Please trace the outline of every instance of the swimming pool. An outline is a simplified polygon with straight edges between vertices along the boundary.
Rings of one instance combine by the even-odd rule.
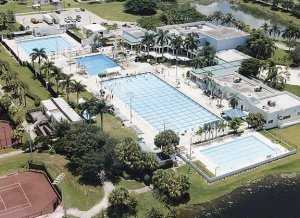
[[[129,106],[131,100],[131,105],[133,110],[153,127],[155,130],[160,131],[164,129],[171,129],[177,132],[182,132],[186,130],[195,129],[207,123],[219,120],[219,118],[191,99],[163,81],[151,73],[146,73],[135,76],[120,78],[103,82],[103,86],[113,91],[113,95],[117,96],[120,100]]]
[[[113,60],[106,56],[101,54],[96,54],[98,55],[93,55],[81,57],[76,59],[77,63],[85,67],[89,73],[89,74],[93,75],[104,74],[108,69],[117,67],[120,66],[113,61]]]
[[[66,49],[71,49],[74,47],[68,41],[61,36],[53,36],[49,37],[44,37],[31,39],[22,41],[18,41],[17,44],[24,50],[27,55],[31,55],[30,54],[34,48],[38,48],[39,49],[44,48],[47,54],[55,53],[60,52]]]
[[[235,171],[254,164],[259,163],[267,159],[275,157],[288,151],[281,146],[273,143],[264,137],[265,136],[249,135],[221,144],[206,146],[204,146],[208,148],[199,149],[200,155],[200,159],[213,174],[217,175],[221,175]]]

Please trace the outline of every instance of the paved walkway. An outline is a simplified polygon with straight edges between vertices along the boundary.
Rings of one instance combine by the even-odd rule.
[[[133,193],[140,194],[148,192],[152,190],[152,186],[145,186],[145,187],[137,189],[129,190],[129,192]]]
[[[19,154],[20,154],[24,152],[21,150],[16,150],[18,151],[13,151],[8,153],[0,154],[0,159],[9,157],[18,155]]]

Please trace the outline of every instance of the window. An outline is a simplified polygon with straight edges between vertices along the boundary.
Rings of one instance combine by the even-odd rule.
[[[290,115],[286,115],[288,116],[283,116],[283,119],[288,119],[292,116]]]
[[[268,123],[269,124],[273,123],[273,120],[269,120]]]

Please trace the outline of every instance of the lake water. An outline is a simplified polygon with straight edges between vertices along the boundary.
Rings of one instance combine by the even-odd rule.
[[[237,5],[233,5],[228,1],[217,1],[207,5],[202,5],[198,3],[194,3],[195,8],[201,13],[205,15],[210,15],[217,11],[221,11],[225,14],[227,13],[231,13],[235,18],[240,20],[254,28],[258,28],[260,27],[266,22],[270,24],[274,24],[276,23],[272,21],[268,19],[260,18],[251,14],[251,13],[246,11],[242,11]],[[282,26],[278,22],[277,25]]]
[[[179,211],[179,215],[178,218],[299,218],[300,186],[300,178],[280,178],[271,176],[255,184],[247,185],[246,187],[240,188],[231,193],[214,201],[200,205],[199,205]]]

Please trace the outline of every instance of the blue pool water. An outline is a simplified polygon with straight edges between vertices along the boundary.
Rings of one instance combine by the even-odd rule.
[[[72,45],[62,37],[60,36],[51,36],[53,37],[48,37],[38,38],[22,41],[17,42],[20,47],[25,51],[27,55],[31,55],[30,54],[34,48],[38,48],[39,49],[44,48],[47,54],[51,54],[53,52],[62,51],[65,49],[71,49],[72,47]]]
[[[171,129],[178,132],[182,132],[185,130],[196,129],[206,123],[219,120],[219,118],[174,88],[152,74],[150,73],[140,75],[116,79],[104,82],[103,81],[103,86],[113,91],[113,94],[123,101],[125,104],[130,105],[130,98],[131,100],[132,109],[155,129],[158,131],[164,130],[164,125],[166,129]]]
[[[118,66],[113,60],[108,57],[104,55],[99,54],[97,55],[93,55],[89,56],[81,57],[77,59],[77,63],[86,67],[88,72],[92,75],[104,74],[106,70],[110,68],[116,67]]]
[[[266,159],[268,155],[274,156],[279,152],[279,148],[277,149],[272,147],[264,142],[260,139],[255,136],[249,136],[240,138],[230,142],[211,147],[199,151],[207,159],[211,162],[216,165],[217,169],[217,175],[218,175],[233,171],[240,168],[248,166]]]

